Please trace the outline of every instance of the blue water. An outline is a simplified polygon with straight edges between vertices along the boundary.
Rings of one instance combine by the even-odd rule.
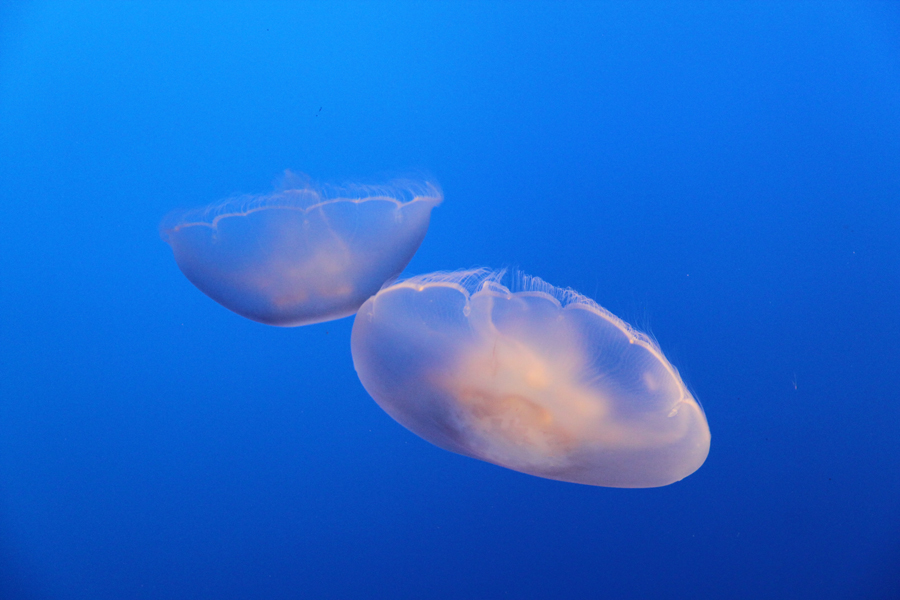
[[[899,598],[900,590],[900,12],[897,4],[817,3],[408,3],[84,3],[26,3],[0,9],[0,470],[0,599],[492,598]],[[699,471],[672,486],[643,490],[608,489],[543,480],[442,451],[401,428],[371,401],[354,373],[348,345],[352,319],[286,330],[249,322],[209,300],[181,275],[156,226],[169,210],[212,203],[237,192],[266,193],[286,167],[334,183],[421,174],[439,181],[446,196],[407,274],[481,266],[516,268],[589,295],[617,315],[653,333],[706,411],[712,433],[711,454]]]

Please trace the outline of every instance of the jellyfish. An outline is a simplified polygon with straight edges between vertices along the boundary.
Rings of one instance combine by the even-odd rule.
[[[179,268],[193,284],[212,299],[240,315],[262,323],[279,326],[296,326],[332,320],[353,314],[366,299],[399,275],[421,244],[429,226],[431,210],[443,200],[438,186],[427,182],[401,181],[378,187],[365,186],[319,187],[288,172],[282,187],[269,195],[234,197],[207,208],[173,213],[161,223],[161,237],[170,245]]]
[[[536,277],[513,276],[512,291],[502,284],[504,273],[481,270],[421,275],[383,288],[361,306],[352,325],[351,346],[354,366],[365,389],[390,416],[418,436],[443,449],[539,477],[606,487],[641,488],[664,486],[689,476],[704,463],[710,447],[710,433],[704,412],[656,343],[590,299],[572,290],[557,288]]]

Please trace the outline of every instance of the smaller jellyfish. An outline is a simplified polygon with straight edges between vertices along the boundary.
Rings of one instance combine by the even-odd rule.
[[[503,273],[475,270],[417,276],[382,289],[361,306],[353,324],[351,344],[354,366],[365,389],[389,415],[412,432],[443,449],[544,478],[608,487],[637,488],[664,486],[680,480],[697,470],[709,455],[710,433],[704,412],[656,344],[592,300],[573,291],[554,287],[537,278],[518,275],[514,282],[515,293],[501,284]]]
[[[211,207],[170,214],[160,226],[161,237],[170,245],[179,268],[193,284],[212,299],[241,316],[275,326],[296,326],[332,320],[352,315],[366,299],[399,275],[421,244],[429,226],[431,210],[443,200],[439,188],[430,182],[397,181],[385,186],[318,187],[287,171],[283,185],[271,195],[233,197]]]

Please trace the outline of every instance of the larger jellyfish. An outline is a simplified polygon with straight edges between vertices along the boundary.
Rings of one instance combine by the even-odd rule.
[[[431,183],[406,181],[380,187],[317,188],[288,173],[283,189],[269,195],[236,197],[205,209],[172,214],[161,225],[161,237],[170,244],[179,268],[192,283],[211,298],[244,317],[270,325],[295,326],[332,320],[353,314],[363,302],[400,273],[414,255],[427,232],[431,210],[443,200],[440,190]]]
[[[654,342],[585,296],[549,285],[538,278],[518,277],[515,294],[500,283],[502,274],[481,270],[419,276],[387,287],[361,305],[352,329],[352,360],[365,389],[388,414],[411,431],[441,448],[525,473],[557,480],[612,487],[641,488],[667,485],[688,476],[702,465],[709,451],[710,432],[702,409]]]

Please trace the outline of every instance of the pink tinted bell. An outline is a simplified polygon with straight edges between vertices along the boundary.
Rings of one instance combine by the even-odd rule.
[[[536,476],[591,485],[632,488],[664,486],[689,476],[703,464],[709,451],[710,433],[704,411],[655,343],[589,299],[570,290],[558,289],[536,278],[520,277],[515,294],[499,283],[502,274],[482,270],[424,275],[394,284],[367,300],[356,314],[352,333],[353,362],[364,388],[389,415],[411,431],[441,448]]]
[[[234,198],[212,207],[169,216],[161,227],[162,238],[170,244],[179,268],[196,287],[223,306],[247,318],[270,325],[295,326],[332,320],[353,314],[363,302],[400,273],[416,252],[428,229],[431,210],[443,200],[440,190],[429,183],[402,182],[389,186],[344,188],[331,191],[299,184],[269,195]]]

